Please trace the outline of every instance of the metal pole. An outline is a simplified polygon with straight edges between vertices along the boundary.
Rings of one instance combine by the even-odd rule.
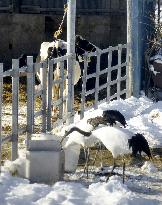
[[[73,113],[74,97],[74,88],[73,75],[75,59],[75,28],[76,10],[76,0],[68,0],[67,20],[67,54],[73,54],[72,57],[67,60],[68,78],[68,93],[67,110],[68,114],[72,114]],[[70,117],[68,121],[68,123],[71,123],[73,121],[73,117]]]
[[[127,42],[128,42],[130,46],[129,51],[129,72],[132,86],[129,86],[133,92],[133,96],[138,97],[139,97],[142,86],[144,79],[144,74],[143,76],[144,68],[145,54],[151,34],[150,30],[151,28],[150,14],[152,15],[155,2],[154,0],[127,0]]]
[[[131,0],[127,0],[127,41],[129,44],[129,55],[130,57],[129,66],[130,84],[129,88],[133,91],[133,96],[138,97],[139,97],[140,90],[141,86],[141,61],[140,42],[142,37],[141,36],[140,23],[139,25],[140,15],[139,1],[142,1],[140,0],[135,0],[137,1]]]

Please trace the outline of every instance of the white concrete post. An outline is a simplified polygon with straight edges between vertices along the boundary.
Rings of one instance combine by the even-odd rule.
[[[76,10],[76,0],[68,0],[67,20],[67,54],[73,54],[72,58],[68,58],[67,62],[68,76],[68,95],[67,108],[67,112],[69,113],[73,113],[74,97],[74,84],[73,75],[75,59],[75,28]],[[68,123],[70,123],[73,121],[73,117],[70,117],[69,121],[68,119]]]

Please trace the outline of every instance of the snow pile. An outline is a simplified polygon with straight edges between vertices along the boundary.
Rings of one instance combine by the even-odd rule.
[[[0,204],[6,205],[10,204],[15,205],[59,205],[63,204],[70,205],[101,205],[99,204],[106,205],[134,205],[138,204],[143,205],[153,205],[157,204],[157,201],[152,199],[149,200],[130,191],[126,185],[123,185],[119,177],[111,177],[108,183],[102,183],[100,182],[91,184],[87,189],[84,185],[79,183],[69,182],[58,182],[52,186],[41,184],[30,184],[27,180],[14,177],[10,176],[8,173],[2,173],[0,180]]]
[[[142,171],[146,172],[152,174],[150,173],[157,172],[157,169],[152,162],[148,161],[147,160],[141,168]]]
[[[6,170],[10,170],[12,174],[19,173],[20,176],[23,171],[23,157],[22,157],[13,162],[6,161],[5,165],[2,169],[2,172],[0,178],[0,204],[7,205],[17,205],[21,204],[26,205],[89,205],[134,205],[138,204],[143,205],[157,205],[162,204],[161,189],[161,173],[151,162],[147,162],[139,169],[137,175],[135,166],[130,174],[127,170],[128,179],[126,181],[126,185],[123,185],[119,177],[111,177],[108,183],[97,182],[102,178],[88,181],[89,186],[84,186],[76,172],[75,177],[68,175],[69,180],[75,179],[79,183],[69,182],[58,182],[52,186],[41,184],[29,184],[29,181],[21,178],[11,176]],[[80,116],[76,114],[74,123],[69,126],[61,126],[52,131],[54,135],[34,135],[32,139],[49,139],[49,140],[58,138],[59,141],[65,133],[65,131],[70,129],[71,127],[76,126],[87,131],[91,131],[92,127],[87,124],[87,119],[102,115],[103,110],[110,109],[115,109],[120,111],[125,117],[128,125],[126,129],[122,128],[123,132],[120,132],[123,146],[132,133],[142,133],[148,141],[151,147],[157,147],[162,145],[162,102],[154,103],[145,97],[142,97],[138,99],[132,97],[126,100],[118,100],[107,103],[100,104],[97,110],[92,109],[86,112],[83,120],[80,120]],[[63,143],[65,151],[65,165],[68,171],[72,171],[76,170],[81,146],[88,146],[93,144],[92,141],[75,132],[75,133],[68,136]],[[113,143],[117,144],[116,131],[120,129],[100,126],[96,130],[92,131],[92,136],[107,143],[107,138],[111,138],[110,142],[106,145],[109,150],[113,145]],[[3,110],[3,115],[2,120],[3,126],[12,122],[10,115],[5,115]],[[18,119],[20,124],[25,124],[27,119],[22,116]],[[10,113],[11,109],[12,108],[7,106],[6,112]],[[25,113],[27,110],[22,107],[21,114]],[[116,148],[113,152],[121,152],[120,148]],[[126,147],[124,149],[128,151]]]
[[[162,121],[162,109],[154,109],[149,113],[148,118],[152,121],[150,122],[155,123],[160,126],[160,125]]]
[[[128,189],[126,185],[123,185],[120,178],[116,176],[111,176],[109,182],[107,183],[95,183],[89,186],[90,197],[88,197],[88,200],[89,204],[98,205],[100,204],[105,205],[109,204],[110,205],[134,205],[138,204],[143,205],[153,205],[153,202],[143,198],[144,197],[139,197],[134,193],[133,193]]]
[[[19,149],[18,155],[19,157],[14,161],[12,161],[6,160],[4,164],[3,169],[8,172],[12,175],[16,175],[22,177],[26,176],[25,175],[25,171],[26,155],[26,150],[24,149]]]

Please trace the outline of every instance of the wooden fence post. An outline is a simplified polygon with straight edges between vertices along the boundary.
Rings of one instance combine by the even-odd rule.
[[[122,46],[120,43],[118,46],[118,67],[117,82],[117,100],[121,99],[120,98],[121,84],[121,58],[122,50]]]
[[[1,118],[2,114],[2,104],[3,98],[2,100],[3,96],[3,65],[4,64],[0,63],[0,173],[1,171],[1,162],[2,156],[1,158],[2,154],[2,116]]]
[[[47,125],[46,121],[47,122],[46,118],[47,116],[46,108],[47,104],[47,95],[46,97],[47,93],[47,61],[43,63],[42,64],[42,71],[43,81],[42,85],[43,83],[42,98],[42,132],[46,132]]]
[[[52,92],[53,76],[53,60],[49,60],[48,65],[49,70],[48,71],[48,98],[47,102],[48,100],[47,104],[48,102],[47,113],[47,131],[51,131],[52,127],[51,122],[52,124],[51,119],[52,115],[51,111],[52,101]]]
[[[98,106],[98,102],[99,88],[99,80],[100,66],[100,62],[101,54],[99,50],[97,50],[97,60],[96,71],[96,75],[95,90],[95,105],[94,106],[96,110]]]
[[[34,80],[35,78],[33,66],[33,58],[32,56],[28,56],[27,59],[27,145],[28,147],[28,142],[32,133],[33,133],[34,129],[34,85],[35,87]]]
[[[108,66],[107,81],[107,96],[106,101],[109,102],[110,102],[110,94],[111,96],[110,89],[111,75],[111,71],[112,57],[112,46],[109,47],[108,60]]]
[[[87,58],[87,53],[85,53],[84,58],[84,67],[82,81],[82,86],[81,101],[81,109],[80,118],[81,120],[84,116],[84,112],[85,102],[86,86],[86,82],[87,70],[88,65]]]
[[[11,141],[12,143],[12,147],[11,160],[13,161],[17,159],[18,157],[18,112],[19,92],[19,60],[17,59],[13,59],[12,62],[12,73],[13,71],[12,78],[12,137]]]
[[[62,108],[64,108],[64,92],[63,94],[64,90],[64,79],[65,81],[64,76],[64,63],[62,60],[60,63],[60,78],[62,81],[60,84],[60,94],[59,98],[61,99],[61,104],[59,106],[59,118],[61,119],[63,116],[63,110],[66,110]]]

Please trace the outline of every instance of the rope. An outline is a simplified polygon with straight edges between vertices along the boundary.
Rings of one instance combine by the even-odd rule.
[[[68,5],[69,4],[65,4],[64,7],[64,13],[63,18],[60,25],[58,29],[54,34],[54,36],[57,40],[59,35],[60,36],[62,32],[62,28],[64,21],[65,18],[67,13]]]

